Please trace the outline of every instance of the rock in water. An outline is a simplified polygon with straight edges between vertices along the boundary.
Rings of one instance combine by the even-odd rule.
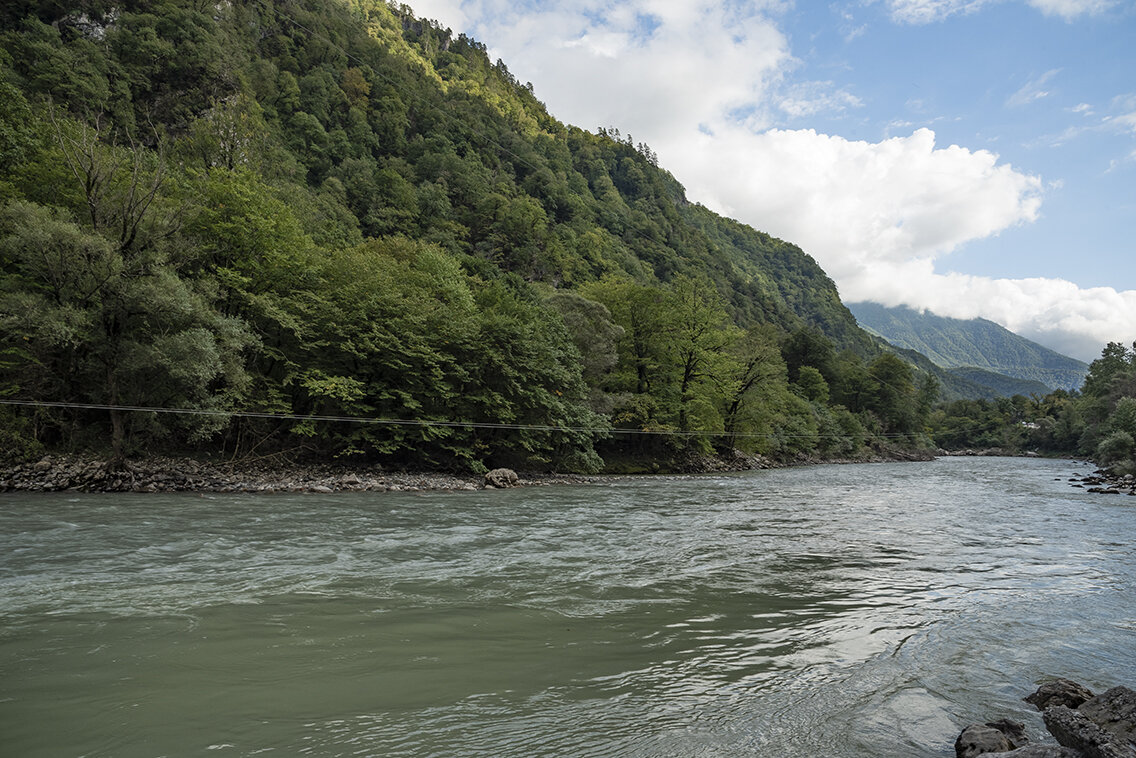
[[[1006,720],[984,724],[973,724],[965,728],[955,742],[955,750],[956,758],[970,758],[989,753],[1006,753],[1024,745],[1028,741],[1025,736],[1023,724]]]
[[[498,488],[504,488],[516,486],[519,480],[515,471],[507,468],[498,468],[490,471],[485,474],[485,484]]]
[[[1041,685],[1036,692],[1025,698],[1024,701],[1033,704],[1040,712],[1060,704],[1069,708],[1076,708],[1086,701],[1094,697],[1092,692],[1078,683],[1063,678],[1059,678]]]
[[[1116,739],[1112,733],[1104,729],[1083,713],[1064,706],[1055,706],[1044,711],[1044,720],[1047,728],[1060,744],[1078,751],[1086,758],[1136,758],[1136,750]]]

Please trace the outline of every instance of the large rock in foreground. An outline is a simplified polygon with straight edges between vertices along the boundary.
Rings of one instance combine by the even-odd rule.
[[[1059,679],[1043,685],[1025,700],[1043,711],[1043,718],[1048,730],[1060,746],[1028,744],[1023,725],[1009,720],[970,725],[960,735],[955,744],[956,758],[971,758],[985,754],[1022,758],[1136,758],[1136,692],[1126,687],[1115,687],[1096,697],[1088,689],[1067,679]]]
[[[1126,687],[1117,686],[1085,702],[1078,707],[1079,711],[1123,743],[1131,746],[1136,744],[1136,692]]]

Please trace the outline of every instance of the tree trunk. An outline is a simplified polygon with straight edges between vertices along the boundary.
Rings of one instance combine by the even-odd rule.
[[[116,375],[113,369],[108,366],[107,373],[107,383],[110,409],[109,410],[111,425],[111,441],[112,455],[106,466],[110,470],[122,470],[127,468],[125,460],[125,421],[123,411],[118,408],[119,398]]]

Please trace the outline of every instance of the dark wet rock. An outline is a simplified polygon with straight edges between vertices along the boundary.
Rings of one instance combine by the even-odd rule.
[[[983,724],[973,724],[966,727],[956,740],[955,745],[956,758],[973,758],[979,755],[991,753],[1007,753],[1029,742],[1025,736],[1023,724],[1006,720]]]
[[[1130,743],[1126,744],[1080,711],[1063,706],[1055,706],[1044,711],[1043,717],[1047,728],[1059,744],[1077,751],[1086,758],[1136,758],[1136,751]]]
[[[1071,748],[1058,745],[1049,745],[1031,744],[1009,752],[999,754],[1001,758],[1083,758],[1082,753]]]
[[[993,754],[1023,758],[1136,758],[1136,692],[1126,687],[1115,687],[1095,697],[1087,688],[1070,680],[1060,678],[1042,685],[1034,693],[1023,699],[1043,711],[1044,724],[1060,746],[1027,744],[1023,725],[1008,720],[968,726],[955,743],[956,756],[972,756]]]
[[[498,488],[506,488],[516,486],[519,481],[518,475],[512,469],[504,468],[498,468],[487,472],[484,477],[486,485]]]
[[[1130,746],[1136,744],[1136,692],[1126,687],[1119,686],[1112,688],[1080,705],[1078,711],[1115,737],[1119,742]]]
[[[1086,701],[1094,697],[1092,692],[1076,682],[1063,678],[1059,678],[1041,685],[1035,692],[1023,700],[1033,705],[1040,711],[1059,705],[1071,708],[1076,708]]]
[[[1007,736],[1016,748],[1027,744],[1029,741],[1025,731],[1025,727],[1023,723],[1005,719],[993,722],[988,722],[986,725],[997,729]]]

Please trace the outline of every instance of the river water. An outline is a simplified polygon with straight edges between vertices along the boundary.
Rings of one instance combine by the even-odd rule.
[[[674,479],[629,479],[610,484],[476,492],[313,495],[0,495],[0,755],[22,758],[84,756],[699,756],[951,756],[954,737],[967,722],[1009,717],[1024,721],[1036,741],[1045,737],[1040,717],[1019,700],[1047,677],[1067,676],[1098,690],[1136,680],[1136,498],[1089,494],[1066,481],[1086,468],[1065,460],[948,458],[926,463],[827,466]]]

